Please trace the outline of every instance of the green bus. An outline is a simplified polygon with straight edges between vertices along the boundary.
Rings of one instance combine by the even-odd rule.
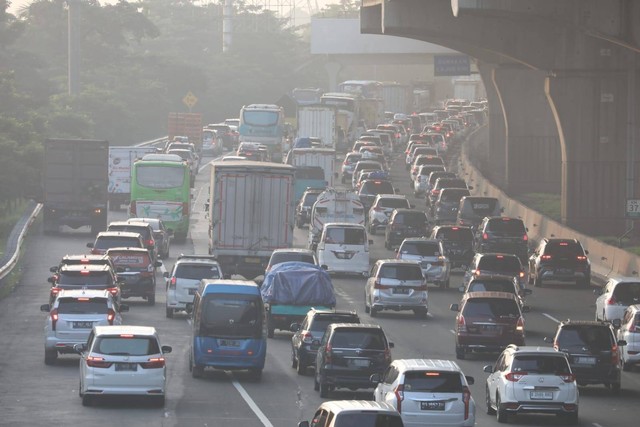
[[[190,168],[186,161],[176,155],[164,154],[150,154],[133,163],[131,185],[131,199],[129,207],[129,216],[134,217],[146,217],[162,219],[168,229],[172,230],[175,237],[178,241],[185,241],[189,227],[189,221],[191,197],[190,190]]]

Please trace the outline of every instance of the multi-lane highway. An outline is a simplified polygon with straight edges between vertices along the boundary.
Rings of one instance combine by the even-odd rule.
[[[35,228],[27,241],[22,263],[23,279],[13,293],[0,302],[0,425],[33,426],[57,424],[105,426],[223,426],[227,427],[294,426],[301,420],[309,419],[322,400],[314,390],[312,376],[301,377],[291,368],[290,349],[290,333],[278,332],[268,343],[268,355],[262,380],[258,383],[244,373],[209,371],[204,379],[193,379],[188,370],[187,357],[190,323],[186,315],[167,320],[164,308],[164,281],[158,272],[157,304],[151,308],[141,300],[129,299],[130,312],[123,314],[125,324],[154,325],[159,330],[163,343],[173,346],[173,352],[167,355],[168,387],[166,406],[159,409],[139,399],[110,399],[91,407],[83,407],[78,396],[78,355],[62,355],[54,366],[45,366],[43,359],[43,330],[45,314],[39,311],[39,306],[48,302],[48,285],[49,266],[56,265],[63,254],[87,252],[86,243],[93,239],[87,231],[67,231],[58,235],[45,236]],[[339,309],[356,309],[364,321],[380,324],[394,343],[393,358],[435,358],[454,359],[453,314],[448,305],[459,301],[460,294],[457,290],[463,274],[458,272],[453,275],[451,288],[446,290],[430,288],[429,297],[430,312],[426,320],[416,319],[411,312],[382,312],[374,320],[364,313],[363,296],[364,279],[360,277],[334,277]],[[533,308],[526,318],[527,344],[544,345],[543,337],[553,334],[560,319],[593,319],[595,296],[589,290],[566,286],[549,286],[535,291],[526,302]],[[580,388],[580,425],[600,427],[636,426],[634,414],[640,391],[640,372],[623,373],[622,394],[616,398],[603,386]],[[203,211],[208,189],[208,167],[204,166],[196,182],[191,232],[186,244],[172,246],[170,259],[165,261],[168,270],[179,253],[207,253],[207,227]],[[494,362],[495,356],[472,356],[459,363],[467,375],[475,377],[475,384],[471,388],[477,407],[476,426],[497,426],[496,419],[485,414],[483,365]],[[511,421],[520,425],[561,425],[561,421],[553,417],[541,415],[521,415]],[[404,166],[397,160],[393,171],[394,185],[412,198]],[[373,236],[372,260],[395,255],[383,247],[383,236]],[[331,399],[372,398],[369,392],[336,391]],[[295,245],[302,248],[306,242],[306,230],[295,230]],[[110,220],[125,218],[125,212],[110,212]],[[414,201],[420,209],[425,202]]]

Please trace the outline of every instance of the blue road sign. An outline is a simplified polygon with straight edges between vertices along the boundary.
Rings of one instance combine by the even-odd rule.
[[[470,60],[468,55],[434,55],[434,76],[455,76],[470,75]]]

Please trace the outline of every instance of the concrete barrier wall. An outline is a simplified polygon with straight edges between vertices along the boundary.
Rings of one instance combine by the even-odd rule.
[[[521,218],[528,229],[529,238],[533,241],[538,241],[545,237],[572,238],[578,239],[589,253],[589,258],[591,262],[593,279],[602,282],[608,277],[617,276],[637,276],[640,271],[640,257],[621,249],[580,233],[553,220],[509,197],[501,190],[486,179],[472,164],[468,156],[468,148],[465,144],[463,148],[459,166],[461,174],[473,188],[472,193],[473,195],[499,198],[503,204],[505,216]],[[469,137],[469,143],[480,138],[488,138],[488,129],[485,125]]]

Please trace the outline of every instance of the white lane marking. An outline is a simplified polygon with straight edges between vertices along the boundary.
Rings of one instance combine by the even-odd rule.
[[[593,426],[598,427],[604,427],[598,423],[592,423]]]
[[[560,323],[560,321],[552,316],[546,313],[542,313],[542,315],[553,321],[557,323]]]
[[[273,427],[273,425],[268,419],[255,402],[250,396],[241,384],[237,380],[233,379],[232,382],[233,385],[239,393],[258,418],[265,427]],[[230,372],[228,375],[232,375]]]
[[[455,335],[456,334],[454,330],[449,330],[451,333]]]

